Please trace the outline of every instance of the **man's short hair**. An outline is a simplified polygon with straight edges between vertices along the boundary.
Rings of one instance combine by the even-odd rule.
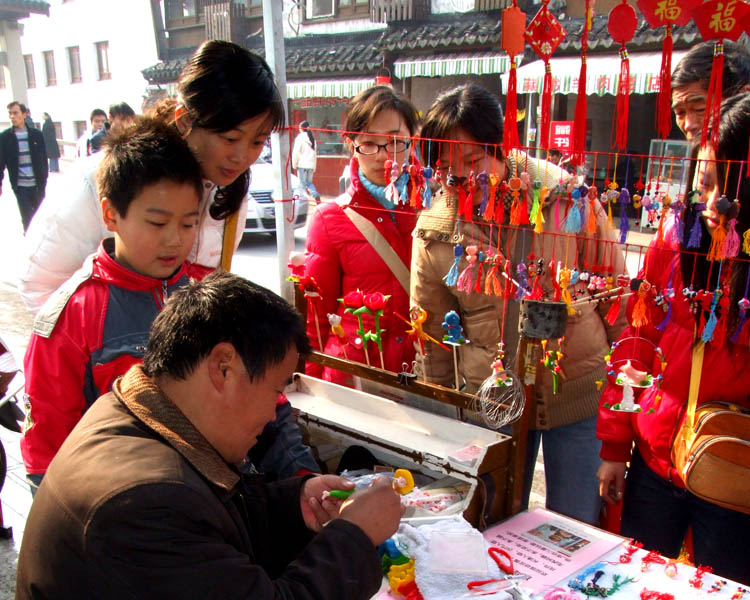
[[[713,65],[714,41],[707,41],[693,47],[682,59],[677,65],[672,75],[671,84],[673,89],[694,83],[698,83],[707,90],[709,85]],[[729,40],[724,40],[724,63],[722,87],[724,97],[729,97],[741,92],[744,86],[750,85],[750,53],[741,45]]]
[[[28,113],[28,109],[25,104],[22,103],[14,100],[15,101],[11,101],[7,106],[8,111],[9,110],[14,106],[18,106],[22,114],[26,114]]]
[[[97,108],[92,111],[90,115],[89,122],[92,122],[94,118],[98,116],[102,116],[106,119],[107,119],[107,115],[105,111],[101,109]]]
[[[191,185],[200,199],[202,191],[202,183],[200,166],[185,141],[176,129],[159,120],[144,117],[137,119],[135,126],[120,133],[108,135],[104,143],[105,155],[98,168],[96,177],[99,198],[108,198],[115,209],[122,217],[126,217],[128,208],[133,199],[145,188],[162,181]]]
[[[200,362],[206,358],[217,344],[224,342],[232,344],[238,353],[252,381],[261,379],[269,368],[282,362],[291,348],[295,348],[302,355],[309,353],[311,349],[301,317],[292,306],[279,296],[267,289],[233,274],[217,271],[199,282],[192,282],[172,295],[152,325],[143,362],[144,371],[150,376],[165,375],[174,379],[185,379],[193,372]]]
[[[134,118],[135,114],[134,110],[125,102],[119,102],[121,103],[116,103],[109,106],[109,114],[110,118],[114,117],[121,118]]]

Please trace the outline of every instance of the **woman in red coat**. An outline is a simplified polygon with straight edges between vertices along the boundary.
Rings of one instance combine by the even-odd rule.
[[[655,240],[649,248],[640,277],[668,302],[657,306],[653,297],[633,295],[628,307],[628,318],[639,315],[641,328],[630,325],[620,337],[625,354],[619,346],[611,356],[614,369],[627,357],[650,369],[653,376],[664,372],[661,385],[646,388],[636,397],[642,412],[617,412],[609,408],[621,401],[623,388],[611,382],[602,393],[597,432],[602,444],[599,477],[601,495],[610,503],[624,496],[621,533],[668,557],[677,557],[688,527],[692,527],[696,564],[712,566],[716,575],[750,584],[747,542],[750,537],[750,515],[713,504],[690,493],[671,459],[672,441],[682,425],[689,393],[694,347],[702,337],[705,344],[697,403],[728,402],[750,410],[750,355],[746,317],[749,269],[744,252],[735,260],[707,261],[713,233],[734,217],[740,237],[750,228],[750,181],[745,172],[750,134],[750,93],[728,99],[723,103],[716,154],[709,146],[696,151],[691,171],[692,189],[702,191],[701,206],[690,193],[679,243]],[[724,293],[719,303],[712,302],[717,287]],[[741,208],[728,202],[724,194],[733,199],[736,193]],[[631,463],[624,483],[627,461]]]
[[[409,292],[408,270],[411,260],[411,235],[416,222],[415,210],[408,205],[412,184],[404,166],[413,162],[411,140],[418,126],[417,109],[387,86],[376,86],[359,93],[348,106],[345,139],[352,155],[350,166],[351,183],[347,191],[335,201],[319,205],[309,227],[306,245],[306,275],[313,277],[320,291],[320,298],[310,304],[315,309],[308,312],[307,332],[313,347],[326,353],[398,372],[414,359],[414,348],[406,333],[407,325],[395,315],[408,316]],[[336,383],[352,384],[344,373],[308,363],[307,373]],[[376,338],[367,340],[367,357],[365,353],[362,332],[377,334],[376,319],[371,313],[376,313],[383,300],[377,295],[389,296],[379,318],[382,352]],[[332,334],[328,314],[340,316],[343,335]],[[371,309],[358,316],[352,313],[363,303]],[[377,251],[372,243],[385,245],[386,251]],[[386,163],[389,159],[395,166],[386,174]],[[347,299],[346,305],[338,299]]]

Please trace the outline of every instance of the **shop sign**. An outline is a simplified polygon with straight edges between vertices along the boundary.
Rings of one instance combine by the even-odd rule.
[[[305,98],[290,100],[291,103],[294,108],[300,108],[304,109],[326,107],[346,106],[350,103],[350,98],[320,97],[314,97],[310,98]]]
[[[564,153],[570,151],[572,148],[572,140],[574,121],[552,121],[551,125],[550,148],[555,148]]]

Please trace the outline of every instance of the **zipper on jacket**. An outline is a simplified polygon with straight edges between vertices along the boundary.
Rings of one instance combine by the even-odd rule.
[[[168,284],[167,280],[162,280],[162,295],[163,303],[167,302],[168,296]]]

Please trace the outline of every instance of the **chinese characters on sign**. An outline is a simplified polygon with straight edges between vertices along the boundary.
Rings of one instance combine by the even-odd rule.
[[[551,132],[550,147],[559,149],[564,154],[568,152],[572,149],[572,135],[574,123],[573,121],[551,121]]]

